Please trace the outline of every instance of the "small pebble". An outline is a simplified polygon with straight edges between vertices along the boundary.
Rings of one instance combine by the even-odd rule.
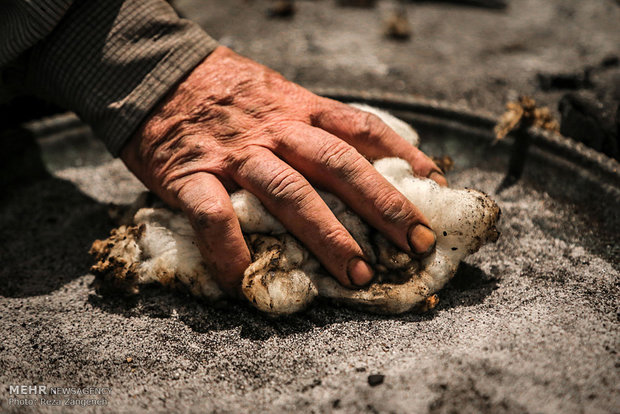
[[[385,376],[381,374],[373,374],[368,376],[368,384],[373,387],[382,384],[384,381]]]
[[[288,18],[292,17],[295,13],[295,8],[292,0],[277,0],[273,2],[272,6],[267,9],[267,16],[273,18]]]

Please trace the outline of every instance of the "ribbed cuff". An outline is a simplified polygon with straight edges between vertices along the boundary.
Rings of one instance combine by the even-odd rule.
[[[77,0],[52,33],[32,50],[29,59],[26,84],[34,92],[74,111],[93,128],[96,135],[103,140],[111,153],[116,157],[125,143],[133,134],[158,102],[189,72],[217,47],[217,43],[195,24],[179,17],[164,0],[91,1]]]

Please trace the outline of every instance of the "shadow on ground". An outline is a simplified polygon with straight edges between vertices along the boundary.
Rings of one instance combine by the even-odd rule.
[[[128,296],[107,293],[102,295],[92,293],[89,297],[89,303],[105,312],[121,315],[128,318],[145,315],[151,318],[177,318],[194,331],[199,333],[240,328],[242,337],[254,340],[264,340],[274,336],[283,337],[309,331],[318,327],[352,321],[364,321],[394,319],[406,322],[424,322],[432,320],[438,311],[454,307],[473,306],[480,303],[497,288],[497,280],[484,272],[476,266],[462,262],[456,275],[449,285],[440,294],[440,303],[435,310],[422,314],[409,314],[393,316],[373,315],[342,307],[327,301],[317,301],[313,307],[299,314],[277,318],[268,317],[247,304],[237,302],[213,306],[191,296],[176,292],[169,292],[158,286],[145,287],[138,295]]]
[[[46,294],[56,290],[85,273],[90,265],[88,250],[93,240],[106,236],[113,224],[108,218],[107,206],[85,195],[72,183],[52,176],[46,170],[41,158],[39,148],[30,132],[25,129],[18,128],[10,131],[2,131],[0,139],[0,172],[0,261],[2,265],[0,269],[0,295],[8,297],[26,297]]]

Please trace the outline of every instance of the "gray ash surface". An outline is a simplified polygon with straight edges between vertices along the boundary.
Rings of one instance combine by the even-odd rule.
[[[21,412],[28,410],[7,406],[9,384],[112,387],[109,406],[99,411],[147,412],[270,411],[334,412],[593,413],[617,412],[620,405],[619,389],[618,326],[620,259],[618,198],[602,194],[588,178],[541,158],[530,158],[520,183],[495,195],[507,162],[504,146],[492,148],[453,138],[441,142],[423,134],[429,154],[452,156],[457,166],[448,176],[453,185],[478,188],[491,194],[503,209],[499,241],[470,257],[447,288],[440,292],[440,305],[428,314],[381,318],[322,303],[302,314],[280,320],[269,320],[242,303],[220,310],[192,298],[154,288],[135,298],[99,296],[93,291],[87,251],[93,239],[105,237],[114,224],[107,218],[107,202],[129,202],[142,188],[118,160],[107,158],[101,145],[88,139],[40,141],[49,175],[34,167],[23,174],[13,168],[0,202],[0,313],[5,331],[0,340],[0,411]],[[268,20],[263,13],[269,2],[179,0],[175,3],[188,16],[194,17],[224,43],[310,87],[342,87],[415,93],[501,114],[506,99],[525,93],[553,107],[565,91],[538,91],[537,73],[574,72],[617,51],[619,8],[616,1],[513,0],[505,11],[459,7],[446,3],[422,2],[407,6],[413,30],[411,42],[387,42],[381,35],[380,14],[373,9],[336,8],[333,1],[297,1],[293,20]],[[22,167],[37,165],[36,151],[24,150]],[[370,388],[367,376],[379,373],[385,376],[382,385]],[[58,409],[35,407],[36,411],[51,412]]]
[[[278,320],[268,319],[244,304],[217,309],[190,297],[153,288],[134,298],[97,295],[91,285],[94,276],[88,274],[88,246],[113,226],[106,216],[107,202],[129,202],[142,188],[120,163],[101,154],[101,145],[85,136],[83,142],[89,165],[62,165],[69,147],[41,140],[45,162],[53,174],[12,188],[0,207],[2,254],[0,312],[5,328],[0,356],[1,408],[7,411],[8,384],[31,384],[112,387],[109,409],[125,411],[266,411],[421,412],[613,412],[618,406],[618,300],[619,296],[618,199],[601,194],[594,183],[539,156],[529,159],[522,181],[498,195],[493,193],[501,181],[507,161],[505,148],[450,136],[434,137],[424,131],[428,153],[453,157],[456,168],[448,175],[453,185],[475,187],[493,195],[503,210],[498,243],[487,246],[464,262],[453,281],[441,293],[438,307],[427,314],[392,317],[372,316],[321,302],[305,313]],[[376,372],[385,376],[382,385],[371,387],[367,379]]]

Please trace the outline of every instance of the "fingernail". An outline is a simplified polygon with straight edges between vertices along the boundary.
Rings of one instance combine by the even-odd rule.
[[[447,180],[443,174],[437,171],[432,171],[428,177],[428,178],[435,181],[436,182],[441,186],[445,187],[449,186]]]
[[[374,272],[370,265],[365,261],[358,257],[351,259],[348,265],[348,276],[350,280],[354,285],[359,286],[363,286],[367,284],[371,281],[374,276]]]
[[[436,239],[436,235],[431,229],[426,226],[422,224],[418,224],[413,227],[410,231],[409,236],[409,240],[410,246],[413,252],[418,255],[425,256],[431,252],[435,245]]]

